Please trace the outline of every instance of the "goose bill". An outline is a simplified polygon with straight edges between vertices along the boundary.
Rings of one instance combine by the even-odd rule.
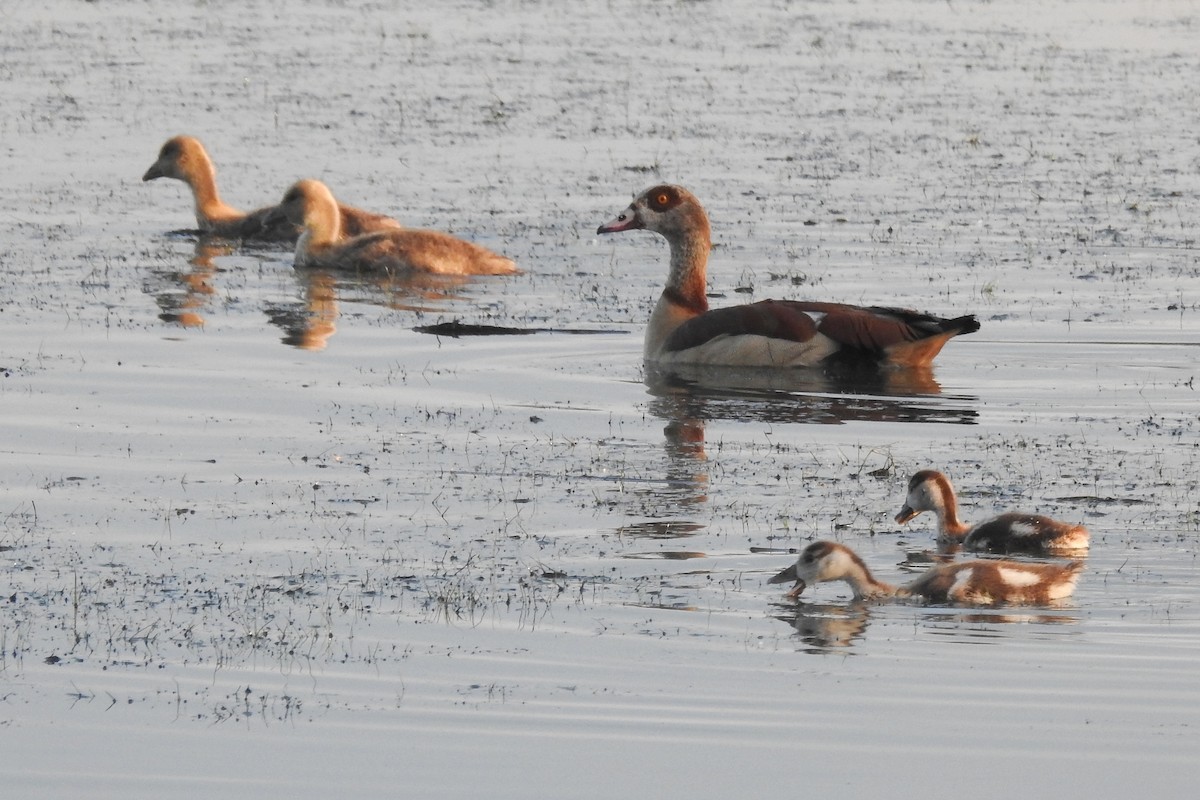
[[[597,230],[598,234],[612,233],[635,229],[642,227],[636,213],[633,209],[627,209],[611,221],[600,226]]]

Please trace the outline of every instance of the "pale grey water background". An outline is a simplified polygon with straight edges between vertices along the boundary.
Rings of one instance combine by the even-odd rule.
[[[1200,773],[1197,364],[1200,189],[1200,7],[1193,3],[511,3],[391,4],[50,2],[0,5],[0,271],[0,403],[3,425],[0,747],[6,796],[524,796],[933,795],[1191,796]],[[637,190],[662,179],[686,184],[704,200],[715,225],[711,288],[727,303],[772,296],[893,303],[982,318],[984,331],[948,346],[935,370],[940,394],[843,394],[811,383],[679,394],[643,380],[640,334],[664,275],[665,247],[647,234],[593,235]],[[1063,609],[978,613],[899,606],[851,610],[841,589],[822,586],[796,611],[764,580],[792,556],[757,551],[837,537],[892,579],[905,552],[929,546],[931,521],[900,532],[892,522],[909,472],[932,465],[950,472],[973,516],[1021,506],[1088,523],[1095,538],[1078,595]],[[517,259],[527,273],[456,288],[332,284],[295,275],[285,252],[204,250],[168,231],[193,225],[181,185],[138,180],[166,137],[183,131],[208,144],[226,200],[246,207],[271,202],[298,176],[322,177],[344,200],[478,240]],[[614,335],[436,339],[411,328],[451,319],[513,326],[610,329]]]

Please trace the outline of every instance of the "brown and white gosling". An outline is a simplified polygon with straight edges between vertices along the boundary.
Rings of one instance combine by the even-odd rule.
[[[1015,553],[1048,556],[1059,556],[1079,553],[1088,549],[1090,537],[1086,527],[1059,521],[1045,516],[1016,512],[1005,513],[971,526],[960,521],[958,515],[958,504],[952,484],[943,473],[933,470],[923,470],[913,475],[909,482],[907,498],[895,521],[903,525],[923,511],[932,511],[938,517],[939,541],[951,544],[960,544],[966,550],[1004,554]]]
[[[204,146],[195,137],[180,135],[170,139],[162,145],[157,159],[143,175],[143,182],[165,177],[180,180],[189,186],[193,194],[197,226],[202,233],[229,238],[269,241],[296,242],[300,232],[299,227],[281,218],[268,225],[266,219],[274,207],[267,207],[248,212],[244,212],[225,203],[219,195],[216,184],[216,170]],[[401,228],[400,223],[389,217],[350,206],[340,206],[343,234],[349,237],[378,230]]]
[[[269,225],[281,219],[304,228],[295,249],[295,266],[374,273],[420,272],[453,275],[498,275],[518,272],[514,262],[481,246],[438,231],[410,229],[383,230],[345,238],[339,205],[328,187],[318,180],[304,179],[290,187],[280,203],[266,218]]]
[[[790,599],[796,599],[808,585],[827,581],[845,581],[851,588],[856,600],[920,598],[931,603],[970,606],[1020,605],[1046,605],[1068,597],[1073,593],[1082,567],[1082,562],[1045,564],[998,560],[977,560],[936,565],[906,585],[897,586],[877,580],[857,554],[843,545],[827,541],[818,541],[807,546],[793,565],[768,580],[769,585],[794,581],[796,585],[785,595]]]
[[[955,336],[975,332],[981,327],[973,315],[946,319],[900,308],[855,306],[835,303],[770,300],[710,310],[706,293],[706,268],[711,245],[709,219],[697,198],[681,186],[659,185],[642,192],[618,217],[598,228],[600,234],[642,229],[661,234],[670,246],[670,268],[667,284],[651,316],[644,340],[644,360],[651,363],[757,367],[810,367],[827,364],[927,368],[946,343]]]

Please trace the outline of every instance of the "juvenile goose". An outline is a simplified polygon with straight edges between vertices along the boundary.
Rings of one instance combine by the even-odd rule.
[[[1042,564],[997,560],[978,560],[937,565],[904,586],[895,586],[876,579],[859,556],[847,547],[829,541],[819,541],[806,546],[796,563],[769,579],[768,583],[773,584],[795,581],[795,587],[785,595],[793,599],[799,596],[809,584],[830,581],[845,581],[853,591],[855,599],[885,599],[919,597],[928,602],[975,606],[1012,605],[1043,605],[1071,596],[1083,565],[1080,561],[1061,564]]]
[[[204,147],[197,138],[181,135],[169,139],[161,148],[157,159],[143,175],[143,182],[165,177],[180,180],[190,187],[194,197],[197,226],[203,233],[232,238],[294,242],[299,235],[298,227],[282,219],[267,225],[266,220],[273,207],[262,208],[246,213],[221,201],[216,184],[216,170]],[[352,236],[372,231],[402,227],[395,219],[349,206],[341,206],[344,236]]]
[[[863,307],[834,303],[769,300],[710,311],[706,295],[706,265],[711,246],[709,221],[699,201],[689,191],[674,185],[658,185],[643,192],[616,218],[598,228],[598,234],[643,229],[661,234],[670,246],[670,270],[666,287],[651,316],[643,347],[646,362],[705,364],[735,366],[809,367],[832,361],[906,367],[927,367],[950,338],[980,329],[974,315],[945,319],[899,308]]]
[[[518,271],[514,262],[480,246],[438,231],[406,229],[384,230],[346,238],[339,206],[326,184],[307,178],[294,184],[267,218],[268,226],[281,219],[303,227],[295,252],[295,266],[300,267],[320,267],[331,269],[391,273],[412,271],[456,275],[487,275],[510,274]]]
[[[971,526],[961,522],[958,516],[958,504],[952,484],[943,473],[933,470],[923,470],[913,475],[909,482],[906,501],[895,518],[897,523],[904,524],[923,511],[933,511],[938,519],[940,541],[961,545],[968,550],[998,553],[1020,553],[1051,556],[1069,554],[1086,550],[1089,546],[1089,532],[1084,526],[1065,523],[1045,516],[1015,512],[1003,514]]]

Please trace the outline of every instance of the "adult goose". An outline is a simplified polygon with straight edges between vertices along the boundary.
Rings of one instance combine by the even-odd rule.
[[[181,135],[169,139],[162,145],[157,159],[143,175],[143,182],[165,177],[180,180],[189,186],[194,198],[197,226],[202,233],[223,237],[267,241],[295,242],[299,235],[298,227],[281,218],[268,225],[266,221],[273,207],[244,212],[225,203],[219,195],[216,184],[216,170],[206,150],[199,140],[193,137]],[[351,236],[377,230],[400,228],[399,222],[388,217],[349,206],[341,206],[343,234]]]
[[[303,228],[295,249],[295,266],[373,273],[421,272],[452,275],[498,275],[515,273],[517,269],[514,262],[483,247],[439,231],[408,229],[384,230],[346,237],[339,205],[328,187],[319,180],[304,179],[290,187],[279,204],[267,217],[268,225],[283,220]]]
[[[937,515],[940,541],[951,544],[959,544],[967,550],[995,553],[1019,553],[1044,556],[1068,555],[1088,550],[1090,540],[1089,531],[1083,526],[1064,522],[1040,515],[1017,512],[1004,513],[971,526],[960,521],[955,491],[947,476],[935,470],[922,470],[913,475],[909,482],[905,503],[895,518],[897,523],[904,524],[926,510]]]
[[[1034,563],[1000,560],[977,560],[936,565],[906,585],[896,586],[876,579],[859,556],[849,548],[835,542],[819,541],[806,546],[795,563],[768,580],[770,584],[796,582],[786,597],[793,599],[798,597],[808,585],[820,582],[843,581],[849,585],[856,600],[874,600],[918,598],[931,603],[970,606],[1018,605],[1046,605],[1070,596],[1075,589],[1082,566],[1082,562],[1056,563]]]
[[[658,233],[667,240],[670,250],[670,268],[667,284],[651,316],[644,343],[644,360],[663,364],[678,363],[760,367],[809,367],[826,364],[886,365],[926,368],[950,338],[980,329],[974,315],[946,319],[900,308],[857,306],[835,303],[769,300],[710,311],[706,295],[706,268],[711,245],[709,220],[698,199],[682,187],[661,184],[643,192],[613,220],[597,228],[600,234],[642,229]]]

